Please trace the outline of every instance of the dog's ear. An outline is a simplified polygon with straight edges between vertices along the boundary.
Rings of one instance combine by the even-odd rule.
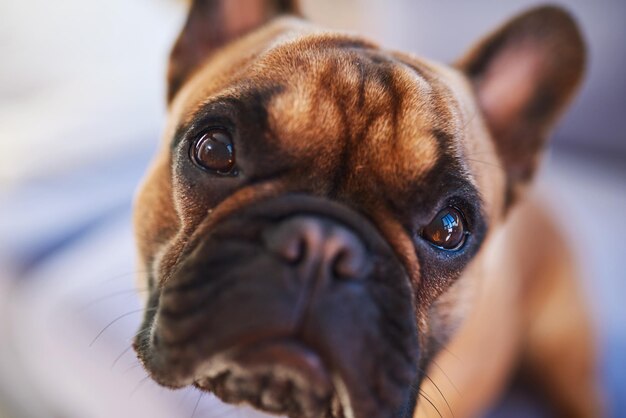
[[[168,73],[168,103],[172,99],[184,82],[202,62],[216,50],[231,41],[261,26],[277,16],[284,14],[299,14],[298,0],[193,0],[189,12],[185,25],[171,52]]]
[[[582,36],[573,18],[559,7],[545,6],[528,11],[507,23],[485,38],[457,63],[457,67],[464,71],[473,83],[479,105],[494,139],[501,159],[508,173],[509,193],[508,200],[516,196],[518,189],[532,177],[550,129],[576,90],[584,71],[586,55]]]

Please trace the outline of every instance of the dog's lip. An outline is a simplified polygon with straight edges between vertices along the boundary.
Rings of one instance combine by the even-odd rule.
[[[227,402],[245,402],[271,413],[286,414],[293,416],[304,416],[305,411],[312,413],[311,417],[326,413],[335,394],[330,372],[319,353],[294,337],[262,340],[237,347],[215,356],[198,370],[194,384],[198,388],[212,392]]]
[[[285,373],[298,380],[302,379],[302,383],[321,390],[330,390],[332,386],[331,376],[327,367],[319,354],[303,342],[295,338],[287,337],[283,338],[268,338],[231,349],[214,356],[208,363],[208,368],[200,368],[199,373],[200,378],[217,376],[225,370],[234,368],[254,374],[271,373]]]
[[[316,352],[300,341],[293,339],[279,339],[273,340],[265,341],[248,346],[236,353],[233,358],[239,365],[252,371],[262,371],[276,368],[283,369],[287,369],[298,372],[302,377],[307,379],[307,383],[316,388],[328,388],[332,385],[329,373],[320,356]]]

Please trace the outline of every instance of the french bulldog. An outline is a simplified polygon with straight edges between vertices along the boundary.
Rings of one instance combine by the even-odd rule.
[[[136,197],[134,218],[141,273],[140,286],[148,289],[144,320],[133,344],[139,359],[155,382],[174,389],[192,385],[229,403],[245,403],[263,411],[298,418],[397,418],[430,416],[473,417],[491,407],[519,375],[539,394],[555,417],[598,417],[591,329],[566,243],[551,219],[527,192],[552,128],[579,86],[585,69],[585,46],[576,22],[566,11],[549,5],[528,11],[493,31],[450,67],[405,53],[387,50],[360,36],[321,29],[303,19],[297,3],[289,0],[195,0],[171,53],[168,74],[168,115],[162,145]]]

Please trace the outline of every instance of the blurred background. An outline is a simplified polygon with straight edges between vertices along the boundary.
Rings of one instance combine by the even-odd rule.
[[[158,387],[146,378],[128,346],[140,320],[139,302],[132,288],[136,267],[130,221],[132,194],[157,146],[164,119],[164,76],[168,51],[184,19],[184,3],[173,0],[109,0],[105,2],[78,0],[0,0],[0,418],[44,417],[260,417],[250,410],[221,405],[210,395],[202,396],[193,389],[173,392]],[[577,255],[583,278],[583,287],[596,325],[600,360],[599,374],[609,417],[626,416],[626,276],[622,263],[626,258],[626,75],[626,3],[622,0],[569,0],[555,2],[571,9],[581,23],[589,44],[591,58],[586,85],[557,131],[535,189],[558,215]],[[304,11],[312,20],[330,27],[360,32],[391,48],[404,50],[446,62],[454,60],[479,37],[514,14],[539,2],[528,0],[487,1],[436,0],[302,0]]]

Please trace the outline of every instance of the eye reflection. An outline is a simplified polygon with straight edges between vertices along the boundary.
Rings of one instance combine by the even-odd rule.
[[[440,211],[428,225],[423,230],[421,236],[435,246],[442,249],[451,250],[459,249],[464,244],[467,234],[463,216],[459,210],[453,207],[447,207]]]
[[[206,170],[221,174],[228,174],[233,170],[235,163],[234,151],[230,134],[226,130],[219,128],[212,128],[199,137],[192,146],[190,151],[192,160],[199,166]]]
[[[447,213],[441,220],[443,228],[447,233],[446,238],[445,236],[444,241],[449,241],[452,236],[455,230],[459,225],[459,219],[454,217],[449,213]]]

